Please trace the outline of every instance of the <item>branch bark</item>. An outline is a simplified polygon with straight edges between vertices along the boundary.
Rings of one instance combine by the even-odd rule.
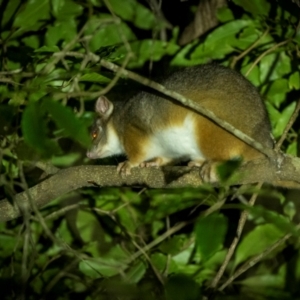
[[[116,171],[116,166],[92,166],[77,166],[61,170],[49,178],[32,187],[27,191],[15,195],[13,205],[6,199],[0,200],[0,222],[12,220],[22,215],[24,211],[31,211],[30,202],[28,198],[28,193],[30,193],[31,197],[39,208],[44,206],[53,200],[70,192],[84,187],[99,186],[97,187],[122,186],[138,186],[152,188],[179,188],[188,186],[193,187],[200,187],[203,183],[200,177],[198,168],[182,167],[164,167],[159,169],[153,168],[133,168],[131,176],[121,177]],[[238,169],[234,177],[239,179],[225,183],[226,185],[249,184],[259,182],[267,182],[277,186],[289,187],[300,189],[300,183],[299,179],[300,169],[300,158],[295,158],[288,156],[281,156],[274,161],[265,158],[249,162]],[[280,166],[277,162],[280,161]]]

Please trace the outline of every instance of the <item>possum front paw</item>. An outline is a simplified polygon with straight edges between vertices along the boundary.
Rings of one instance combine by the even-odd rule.
[[[200,170],[200,176],[203,182],[214,183],[219,181],[216,168],[218,164],[216,163],[218,162],[206,161],[190,161],[188,164],[189,167],[198,167]]]
[[[172,160],[168,158],[162,157],[157,157],[150,160],[146,161],[145,161],[139,164],[139,166],[143,168],[154,167],[158,168],[158,167],[169,164]]]
[[[201,166],[200,171],[200,175],[201,179],[205,182],[211,183],[215,183],[219,181],[219,179],[217,173],[217,167],[218,163],[209,161],[207,161]]]
[[[134,165],[129,161],[128,160],[123,162],[122,162],[118,164],[117,169],[117,171],[120,175],[125,176],[131,175],[131,169],[136,166]]]
[[[135,167],[147,168],[151,167],[155,167],[157,168],[164,165],[169,164],[172,162],[172,159],[167,158],[163,157],[157,157],[150,160],[147,160],[140,163],[133,163],[128,160],[123,162],[119,163],[117,167],[117,172],[121,175],[122,175],[126,176],[131,175],[131,169]]]

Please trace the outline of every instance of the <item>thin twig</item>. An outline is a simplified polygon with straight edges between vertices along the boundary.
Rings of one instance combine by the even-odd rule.
[[[159,244],[170,236],[172,235],[186,226],[192,222],[193,221],[188,221],[190,222],[182,222],[177,224],[164,233],[154,240],[148,244],[144,247],[133,254],[131,256],[128,260],[127,262],[128,264],[132,262],[138,258],[141,255],[148,251],[154,247]]]
[[[38,168],[42,170],[47,174],[45,175],[53,175],[59,171],[59,168],[56,167],[50,163],[42,161],[38,161],[34,163],[31,162],[31,164],[35,165]]]
[[[76,42],[80,42],[83,35],[89,23],[87,21],[82,27],[75,37],[68,43],[64,46],[63,50],[59,52],[53,53],[53,60],[48,63],[41,71],[40,74],[48,74],[57,63],[65,57],[65,53],[66,53],[73,47]],[[95,30],[96,32],[98,28],[104,24],[108,24],[113,22],[114,21],[110,18],[106,18],[108,19],[102,19],[100,24],[99,24]],[[93,37],[91,36],[92,37],[87,37],[89,38]],[[86,35],[85,38],[87,38]]]
[[[124,28],[120,25],[122,24],[120,18],[118,18],[114,12],[110,2],[106,0],[104,0],[104,2],[109,11],[113,18],[114,22],[117,26],[117,29],[124,45],[127,51],[127,53],[133,53],[131,47],[131,46],[127,39],[125,34],[124,33]]]
[[[78,41],[82,34],[83,34],[86,27],[86,23],[81,29],[74,39],[69,42],[64,48],[61,52],[59,52],[60,55],[57,54],[59,53],[54,53],[53,56],[54,59],[47,64],[42,70],[41,72],[45,74],[48,74],[60,60],[64,57],[64,53],[65,53],[71,49],[74,44]]]
[[[21,73],[23,70],[23,68],[18,68],[20,69],[17,69],[9,71],[2,71],[1,70],[0,75],[11,75]]]
[[[30,224],[29,219],[29,215],[30,214],[26,213],[27,216],[24,218],[25,230],[24,235],[24,239],[22,255],[21,274],[21,288],[22,286],[20,298],[25,300],[26,291],[27,287],[27,283],[29,276],[28,268],[29,248],[29,243],[31,232]]]
[[[148,262],[157,278],[159,282],[163,285],[164,285],[164,281],[163,277],[154,265],[151,260],[149,256],[144,249],[145,248],[142,248],[135,242],[133,238],[132,239],[131,241],[135,247],[141,252]]]
[[[122,65],[118,71],[117,71],[115,76],[114,77],[106,87],[101,90],[102,93],[105,94],[109,92],[117,83],[117,82],[122,75],[126,67],[130,60],[133,56],[134,55],[130,52],[128,52],[122,64]]]
[[[235,279],[242,274],[252,267],[260,261],[267,256],[273,251],[280,246],[293,235],[289,233],[290,234],[287,234],[265,250],[261,253],[255,256],[248,261],[239,268],[219,289],[219,291],[221,291],[229,285]],[[298,231],[300,228],[300,224],[298,224],[297,227]]]
[[[281,42],[273,46],[264,52],[256,59],[248,70],[245,74],[246,78],[248,76],[253,69],[260,61],[263,57],[272,52],[276,49],[288,43],[291,40],[288,40]]]
[[[0,80],[0,82],[7,83],[14,85],[22,86],[22,84],[16,82],[8,78],[1,77]]]
[[[67,214],[65,213],[71,210],[77,209],[81,206],[78,204],[71,204],[73,205],[69,205],[62,208],[50,214],[45,217],[44,216],[44,220],[50,220],[56,218],[57,218],[62,215],[63,215]]]
[[[45,290],[45,294],[49,293],[54,286],[66,275],[68,271],[72,270],[78,263],[80,260],[77,258],[75,258],[72,262],[61,270],[49,281],[44,289]]]
[[[216,275],[213,280],[210,286],[212,288],[216,288],[219,281],[223,275],[228,264],[234,253],[241,236],[244,226],[247,220],[249,214],[247,210],[244,210],[241,215],[240,219],[239,220],[236,236],[233,240],[229,248],[223,263],[222,264]],[[255,194],[253,194],[248,203],[249,207],[254,205],[258,195],[256,192]],[[258,190],[262,187],[262,183],[258,183],[256,187]]]
[[[31,194],[30,194],[28,185],[27,184],[23,170],[23,166],[22,163],[19,163],[18,165],[20,172],[20,178],[23,185],[28,198],[31,210],[36,214],[36,216],[38,219],[48,237],[54,242],[55,241],[55,237],[54,236],[50,230],[45,222],[45,221],[41,214],[36,205],[36,203],[32,198]],[[28,209],[27,207],[26,210],[29,215]]]
[[[259,44],[264,37],[269,33],[269,28],[267,28],[265,32],[248,48],[237,56],[234,57],[230,66],[233,69],[238,61],[244,57]]]
[[[297,103],[296,107],[288,123],[285,128],[283,133],[279,140],[276,144],[275,146],[275,150],[278,151],[280,148],[282,144],[286,138],[287,134],[293,125],[297,118],[299,113],[300,107],[300,98]]]

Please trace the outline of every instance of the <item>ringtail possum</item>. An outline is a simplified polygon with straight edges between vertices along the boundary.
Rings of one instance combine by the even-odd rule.
[[[245,161],[253,160],[262,156],[262,154],[204,116],[163,95],[156,92],[142,91],[124,103],[117,101],[113,103],[104,96],[99,97],[96,102],[95,109],[98,116],[92,128],[91,133],[93,144],[92,148],[87,152],[87,156],[92,159],[102,158],[115,155],[126,154],[127,160],[119,164],[117,169],[119,173],[129,175],[132,167],[157,167],[180,161],[189,161],[189,166],[197,166],[209,171],[207,176],[208,180],[216,181],[217,179],[212,167],[217,163],[236,158],[241,158]],[[179,70],[160,82],[166,88],[177,92],[198,103],[266,147],[273,147],[270,124],[267,113],[262,100],[256,88],[239,73],[228,68],[214,64],[207,64]]]

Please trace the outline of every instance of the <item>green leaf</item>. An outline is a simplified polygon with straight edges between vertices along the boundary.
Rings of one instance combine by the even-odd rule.
[[[52,53],[59,52],[60,50],[60,48],[59,47],[55,45],[51,46],[45,46],[45,45],[35,50],[34,52],[37,53],[41,52],[41,53],[45,52],[48,53],[46,52]]]
[[[137,216],[131,211],[125,208],[126,209],[119,210],[119,221],[121,225],[129,231],[131,232],[135,232],[136,231],[138,227]],[[129,203],[129,201],[124,201],[124,203]]]
[[[85,74],[80,77],[80,81],[85,82],[92,82],[105,83],[109,83],[110,81],[110,79],[98,73],[92,72],[90,73]]]
[[[189,262],[191,257],[193,254],[195,247],[194,248],[194,243],[190,243],[190,245],[184,249],[178,254],[177,254],[174,256],[172,258],[177,265],[180,266],[180,265],[183,266],[183,270],[185,269],[186,265],[188,265]]]
[[[276,119],[276,124],[273,131],[274,137],[277,138],[281,136],[292,115],[295,110],[296,105],[296,101],[295,101],[290,104],[280,113],[280,117]]]
[[[272,82],[270,86],[268,86],[267,93],[267,97],[270,103],[274,104],[274,106],[278,108],[286,98],[286,94],[289,90],[288,84],[288,80],[284,78],[280,78]],[[265,91],[266,87],[266,85],[264,88]]]
[[[92,213],[80,210],[79,210],[76,216],[76,225],[81,238],[84,242],[88,242],[91,241],[93,234],[93,227],[89,225],[91,224],[94,224],[96,220],[95,221],[95,217]]]
[[[176,273],[178,270],[178,268],[175,262],[166,255],[157,252],[152,255],[151,256],[151,263],[158,271],[162,273],[163,272],[168,268],[168,274]]]
[[[107,23],[107,19],[111,19],[111,16],[109,15],[102,14],[100,18],[95,16],[90,19],[86,30],[86,34],[90,34],[93,36],[89,42],[89,46],[91,51],[96,51],[102,47],[114,45],[114,46],[119,44],[123,46],[123,39],[121,33],[127,41],[131,41],[136,39],[136,37],[128,25],[124,23],[119,24],[111,23]]]
[[[298,153],[297,147],[297,143],[298,142],[294,141],[290,144],[289,145],[286,150],[286,153],[294,156],[297,156],[297,151]]]
[[[14,23],[13,27],[14,26],[16,27],[27,28],[35,24],[39,23],[39,21],[47,19],[50,17],[50,1],[48,0],[29,0],[28,2],[23,4],[21,12],[17,14]]]
[[[9,160],[3,159],[1,162],[4,168],[11,179],[13,178],[17,178],[19,175],[19,167],[14,163]],[[15,193],[13,189],[10,185],[4,185],[5,189],[6,188],[5,192],[6,196],[13,196]],[[3,183],[0,182],[0,185],[3,186]],[[11,203],[13,203],[14,199],[10,199],[12,200]]]
[[[21,126],[25,142],[32,147],[42,154],[48,156],[51,154],[60,152],[59,146],[47,137],[47,129],[46,122],[44,116],[44,111],[40,104],[35,102],[31,102],[26,108],[23,113],[21,124]]]
[[[65,243],[70,244],[73,242],[74,242],[74,234],[70,229],[70,223],[66,221],[66,217],[65,219],[63,219],[56,233],[56,236],[60,239],[64,241]],[[59,253],[61,248],[56,244],[54,244],[48,253],[48,255],[52,255],[50,254],[57,255],[58,252]],[[58,217],[59,219],[59,216]]]
[[[195,192],[190,189],[182,189],[180,194],[178,194],[177,190],[168,190],[168,192],[159,190],[155,190],[149,191],[152,199],[151,204],[144,216],[144,222],[151,223],[155,220],[158,220],[167,216],[167,215],[191,206],[196,205],[203,196],[206,200],[214,193],[211,188],[208,196],[206,190],[202,195],[202,189],[197,189],[198,193],[197,192],[197,197],[195,200]]]
[[[171,55],[178,51],[179,47],[178,45],[159,40],[145,39],[146,40],[136,41],[131,43],[131,49],[135,55],[133,59],[129,62],[128,67],[131,68],[135,68],[143,66],[145,62],[149,60],[153,61],[157,61],[161,59],[165,55]],[[127,52],[126,46],[121,46],[111,57],[115,57],[125,56]]]
[[[61,156],[53,156],[51,160],[52,164],[56,166],[63,167],[67,167],[72,165],[81,158],[81,157],[80,153],[69,153],[69,154]]]
[[[260,78],[261,82],[277,80],[277,79],[281,79],[284,75],[289,74],[291,71],[291,60],[289,56],[288,56],[283,52],[279,53],[272,53],[262,58],[259,64],[260,68]]]
[[[224,260],[226,256],[228,249],[224,248],[223,250],[217,252],[212,256],[204,262],[203,263],[204,269],[208,268],[209,269],[214,270],[220,266]]]
[[[137,50],[138,49],[137,53],[140,60],[144,61],[148,60],[152,60],[157,61],[167,54],[170,55],[174,54],[179,48],[176,44],[170,43],[164,41],[156,40],[146,39],[141,41],[133,43],[132,48]]]
[[[274,71],[270,77],[271,80],[274,80],[278,78],[281,78],[286,75],[291,73],[292,68],[291,67],[291,59],[289,55],[287,55],[287,53],[283,51],[281,51],[277,56],[277,61]]]
[[[16,241],[15,236],[10,236],[9,234],[5,234],[1,233],[0,236],[1,241],[2,245],[0,250],[0,254],[2,258],[11,256],[11,255],[15,250],[16,252]]]
[[[76,17],[82,13],[83,9],[83,7],[73,1],[69,0],[51,0],[53,9],[52,11],[55,18],[62,20],[69,20]]]
[[[293,219],[297,212],[297,209],[294,202],[293,201],[289,201],[284,205],[283,210],[285,215],[288,216],[289,220],[293,220]]]
[[[5,98],[10,96],[10,93],[8,87],[4,85],[0,85],[0,95],[1,95],[0,99],[0,103],[3,102],[3,101]]]
[[[234,16],[231,10],[227,7],[222,7],[217,10],[217,17],[219,21],[223,23],[234,20]]]
[[[196,282],[191,278],[185,275],[181,274],[178,274],[171,277],[170,278],[167,282],[165,286],[165,295],[167,300],[172,300],[176,299],[185,300],[196,300],[201,299],[201,292],[200,288]]]
[[[261,82],[260,81],[259,67],[256,65],[247,76],[246,78],[254,85],[257,86],[259,86]],[[252,62],[242,67],[241,72],[241,73],[245,76],[250,67],[251,68],[253,64]]]
[[[295,235],[297,238],[299,235],[299,231],[293,223],[289,219],[282,215],[276,212],[272,211],[269,210],[261,206],[257,206],[253,207],[250,207],[249,210],[253,216],[261,218],[263,218],[266,222],[274,224],[280,230],[284,233],[291,233]]]
[[[277,121],[280,117],[280,113],[271,103],[267,102],[265,102],[266,107],[268,112],[268,116],[269,115],[272,127],[273,129],[276,125]]]
[[[237,168],[241,165],[242,161],[243,160],[239,157],[237,157],[237,158],[229,160],[217,166],[217,170],[218,178],[219,178],[221,182],[227,181],[233,174]]]
[[[50,49],[55,49],[56,46],[59,41],[64,41],[63,45],[68,42],[72,41],[76,35],[77,33],[77,24],[75,20],[71,18],[72,19],[60,20],[55,22],[53,26],[49,26],[45,36],[47,46],[51,46]]]
[[[112,259],[95,258],[92,260],[84,260],[80,261],[79,266],[79,270],[87,276],[96,279],[98,278],[114,276],[118,274],[123,270],[124,270],[125,266],[121,264],[118,260]]]
[[[98,0],[90,0],[91,3],[96,7],[102,7],[104,4],[103,5],[102,1]]]
[[[31,82],[30,88],[33,90],[36,90],[34,94],[37,96],[41,94],[49,92],[49,85],[55,87],[57,87],[60,91],[64,83],[65,82],[63,81],[68,79],[70,75],[69,71],[63,68],[60,68],[56,67],[50,72],[46,75],[42,76],[38,76],[34,78]],[[71,87],[68,85],[64,85],[63,89],[65,93]],[[42,67],[40,64],[38,67]]]
[[[241,284],[247,286],[252,289],[256,289],[260,295],[259,299],[290,299],[289,295],[285,295],[278,289],[283,289],[285,284],[286,271],[282,272],[278,273],[280,274],[270,274],[260,275],[248,277],[241,281]],[[271,290],[270,292],[268,289],[269,287]],[[265,297],[261,296],[264,295]]]
[[[145,29],[152,29],[156,24],[156,19],[152,12],[148,9],[136,1],[132,0],[121,1],[117,0],[110,0],[110,4],[112,7],[113,11],[123,19],[127,21],[130,21],[134,23],[138,28]]]
[[[235,4],[240,6],[245,10],[249,12],[254,15],[260,14],[263,15],[267,16],[269,13],[271,5],[265,0],[250,0],[252,1],[246,0],[233,0],[233,1]]]
[[[81,121],[77,118],[70,108],[64,106],[60,103],[55,101],[46,99],[43,103],[44,107],[49,111],[58,127],[65,130],[65,133],[83,145],[87,147],[89,146],[91,142],[87,129],[83,125]]]
[[[270,54],[265,56],[261,59],[259,63],[260,73],[260,81],[264,83],[267,80],[269,80],[269,77],[266,76],[270,76],[270,66],[276,63],[276,55],[273,53]],[[273,69],[274,71],[274,68]]]
[[[230,53],[234,50],[233,46],[237,43],[236,39],[236,35],[245,27],[251,25],[252,21],[250,20],[235,20],[217,28],[213,32],[209,34],[204,42],[197,47],[191,55],[191,59],[194,60],[209,58],[219,59],[224,57],[226,54]]]
[[[23,38],[22,41],[25,45],[31,48],[35,49],[39,47],[40,43],[39,37],[36,35],[31,35],[33,36],[25,37]]]
[[[48,91],[46,89],[45,83],[44,81],[42,86],[40,86],[40,89],[35,89],[35,90],[33,89],[34,92],[31,93],[28,98],[29,101],[36,102],[41,99],[45,96],[47,95]],[[30,83],[33,83],[34,79],[33,81]]]
[[[142,279],[146,272],[146,264],[142,261],[137,261],[134,265],[130,267],[129,271],[126,274],[126,281],[129,283],[137,283]]]
[[[178,52],[173,58],[170,64],[172,66],[182,66],[186,67],[187,66],[191,66],[207,62],[209,61],[209,58],[202,58],[190,60],[188,57],[189,57],[191,50],[196,46],[194,45],[198,45],[198,41],[194,41],[194,42],[188,44],[180,50]]]
[[[187,241],[186,237],[182,235],[176,235],[167,240],[164,241],[159,247],[160,251],[167,254],[175,255],[181,252],[184,247],[184,246]]]
[[[300,45],[300,35],[299,30],[297,30],[296,34],[293,40],[299,45]]]
[[[12,19],[19,6],[22,2],[22,0],[16,0],[12,1],[7,1],[7,5],[3,14],[2,13],[2,17],[1,22],[2,28],[4,28],[4,25]],[[4,32],[0,33],[3,34],[3,33]],[[3,36],[2,37],[3,39]]]
[[[151,225],[152,229],[151,231],[151,235],[153,238],[157,238],[160,234],[160,232],[164,227],[165,223],[160,220],[154,220]]]
[[[262,33],[259,31],[257,29],[254,22],[252,24],[242,30],[235,41],[233,40],[231,44],[233,46],[239,49],[244,50],[248,48],[250,46],[256,41],[257,41]],[[258,43],[257,47],[259,45]]]
[[[239,245],[237,249],[235,261],[235,266],[236,266],[247,259],[264,251],[284,235],[284,233],[278,227],[273,224],[262,224],[264,225],[259,225],[254,228],[249,234],[245,236]]]
[[[95,51],[102,47],[114,45],[118,44],[123,45],[123,43],[119,30],[118,25],[114,24],[110,24],[110,25],[103,27],[93,34],[93,36],[90,41],[89,45],[91,49],[91,50]],[[130,40],[135,39],[134,35],[126,24],[122,23],[121,25],[120,23],[121,30],[127,40]]]
[[[290,75],[289,80],[289,88],[292,89],[300,89],[300,76],[299,71],[298,71],[294,72],[294,73]]]
[[[202,260],[204,261],[210,257],[219,250],[221,249],[224,238],[226,233],[227,227],[227,218],[220,214],[215,213],[201,218],[197,221],[195,229],[196,237],[196,242],[197,248],[201,255]],[[213,240],[212,238],[213,235]]]

